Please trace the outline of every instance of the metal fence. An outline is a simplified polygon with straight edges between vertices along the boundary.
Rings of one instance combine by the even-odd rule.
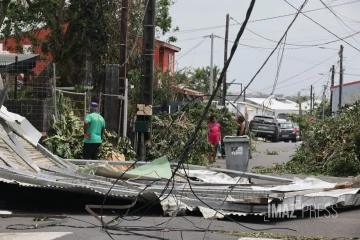
[[[87,106],[86,93],[75,93],[70,90],[64,91],[56,87],[55,63],[40,60],[39,55],[33,54],[0,54],[0,84],[9,86],[8,94],[3,105],[10,111],[21,115],[25,117],[41,132],[47,132],[50,128],[50,122],[53,116],[56,115],[58,107],[56,101],[55,88],[57,93],[63,94],[66,104],[70,107],[73,114],[83,120],[85,119],[87,112]]]

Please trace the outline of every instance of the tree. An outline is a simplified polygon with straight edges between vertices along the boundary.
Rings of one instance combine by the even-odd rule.
[[[0,30],[2,27],[3,22],[5,19],[6,14],[8,7],[8,6],[11,0],[4,0],[0,1]]]
[[[20,45],[22,39],[28,38],[32,41],[33,49],[40,48],[44,54],[50,54],[57,65],[58,74],[61,76],[60,85],[67,86],[71,86],[83,83],[86,71],[91,71],[94,85],[100,84],[99,79],[102,79],[103,73],[104,65],[108,63],[119,64],[119,48],[121,13],[121,0],[72,0],[68,1],[64,0],[54,0],[50,1],[40,0],[26,0],[25,5],[23,0],[12,0],[8,6],[4,23],[4,29],[1,34],[3,38],[8,39],[14,37],[19,46],[18,47],[19,52],[23,51]],[[138,36],[141,36],[144,7],[143,1],[139,0],[131,0],[129,30],[129,51],[139,43]],[[169,13],[169,7],[173,4],[173,0],[158,0],[159,4],[157,15],[159,34],[164,34],[171,30],[171,19]],[[43,29],[48,29],[49,33],[45,39],[38,39],[38,33]],[[140,68],[139,61],[136,68]],[[141,51],[135,51],[140,55]]]
[[[331,117],[332,115],[332,111],[330,103],[330,101],[325,101],[324,110],[324,115],[325,119],[327,117]],[[315,111],[315,115],[316,119],[320,120],[321,118],[322,120],[323,106],[323,102],[321,102],[317,107]]]
[[[202,92],[205,94],[209,94],[210,88],[210,68],[208,65],[205,69],[205,67],[195,69],[193,73],[191,73],[191,77],[189,83],[189,88]],[[218,66],[214,65],[213,70],[213,84],[214,88],[215,88],[217,80],[220,74],[220,69]]]

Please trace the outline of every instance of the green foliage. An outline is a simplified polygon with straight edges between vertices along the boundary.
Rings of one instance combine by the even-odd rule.
[[[278,155],[280,154],[276,151],[271,151],[267,150],[267,155]]]
[[[57,93],[57,103],[59,114],[59,119],[52,118],[51,129],[46,137],[44,138],[43,143],[47,149],[49,149],[54,154],[67,159],[77,159],[82,158],[84,134],[83,129],[83,123],[78,117],[74,116],[73,111],[70,106],[66,104],[66,100],[62,93]],[[112,151],[124,154],[128,159],[134,158],[136,154],[133,150],[129,138],[119,137],[115,134],[109,132],[105,130],[103,141],[100,148],[99,155],[100,159],[108,159],[112,157]]]
[[[327,118],[323,121],[318,121],[314,124],[310,124],[306,122],[304,117],[298,117],[303,121],[301,125],[306,136],[306,141],[299,147],[294,155],[292,160],[282,165],[276,165],[271,171],[283,173],[285,172],[299,174],[315,175],[348,176],[355,176],[360,174],[360,162],[359,158],[360,150],[360,128],[359,124],[360,112],[360,105],[358,101],[352,107],[342,109],[336,116]]]
[[[74,86],[74,88],[75,92],[80,93],[84,93],[86,90],[83,84],[78,84]]]
[[[13,0],[8,4],[9,0],[5,0],[1,13],[6,13],[6,18],[4,22],[0,37],[5,39],[14,38],[17,44],[14,48],[21,54],[22,50],[21,42],[28,37],[34,50],[40,48],[45,55],[51,55],[57,66],[57,73],[60,77],[58,86],[70,86],[83,83],[87,72],[91,82],[95,89],[101,86],[101,80],[103,76],[104,65],[109,63],[114,64],[119,63],[120,35],[120,24],[122,20],[121,11],[122,0],[105,1],[91,0],[73,0],[69,1],[59,0],[46,1],[42,0]],[[131,0],[130,5],[129,18],[129,38],[128,56],[134,45],[139,48],[139,39],[143,26],[144,0]],[[172,22],[169,9],[173,5],[173,0],[158,0],[156,19],[158,38],[171,30]],[[131,53],[134,59],[141,55],[141,50],[137,49]],[[43,34],[45,29],[49,30],[45,38],[39,38],[39,33]],[[139,60],[136,65],[129,70],[142,68]],[[2,19],[5,14],[0,15],[0,24]],[[168,41],[176,41],[175,36]]]
[[[332,116],[332,111],[330,103],[330,101],[326,101],[324,107],[324,118]],[[318,119],[322,119],[323,107],[323,103],[320,103],[317,107],[315,111],[315,118]]]
[[[208,66],[206,67],[198,68],[194,70],[191,74],[191,76],[190,80],[188,84],[190,89],[192,89],[208,94],[210,89],[210,67]],[[216,86],[216,83],[218,78],[220,74],[221,69],[217,66],[215,65],[213,69],[213,86]]]
[[[154,159],[164,155],[168,156],[170,161],[178,161],[181,153],[182,153],[187,142],[193,134],[196,126],[206,106],[198,102],[193,103],[185,103],[180,112],[172,113],[174,114],[163,113],[153,116],[153,135],[152,140],[148,143],[151,148],[148,152],[148,159]],[[205,119],[193,145],[190,151],[187,159],[187,163],[201,165],[205,165],[204,155],[214,151],[213,147],[207,140],[206,134],[207,130],[207,123],[208,119]],[[209,112],[209,116],[214,114],[219,118],[223,115],[225,116],[220,120],[222,136],[229,135],[234,135],[236,131],[236,124],[232,114],[227,108],[219,109],[211,107]],[[174,118],[174,122],[170,127],[170,123]]]

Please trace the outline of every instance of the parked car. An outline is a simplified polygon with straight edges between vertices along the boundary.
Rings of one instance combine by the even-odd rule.
[[[298,139],[298,132],[296,126],[291,122],[280,122],[279,124],[278,122],[279,130],[279,140],[283,140],[288,142],[290,140],[295,143]]]
[[[273,142],[277,142],[279,139],[279,128],[278,123],[275,117],[271,116],[268,116],[256,115],[250,123],[249,129],[256,135],[254,136],[261,137],[266,139],[270,139]]]

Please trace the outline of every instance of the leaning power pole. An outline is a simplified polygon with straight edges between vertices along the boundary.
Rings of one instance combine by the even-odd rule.
[[[226,24],[225,37],[224,54],[224,65],[225,67],[227,60],[228,56],[228,42],[229,26],[229,22],[230,18],[228,13],[226,16]],[[223,97],[222,101],[224,106],[227,105],[224,103],[226,103],[227,85],[227,73],[225,72],[223,80]]]
[[[121,18],[120,31],[120,54],[119,83],[119,94],[125,96],[126,80],[126,72],[127,74],[126,68],[127,62],[126,64],[127,58],[127,48],[128,30],[129,0],[122,0]],[[122,125],[119,123],[123,123],[128,119],[124,116],[127,115],[124,110],[119,112],[118,127]],[[127,129],[120,128],[119,130],[119,134],[126,136]],[[122,101],[119,101],[119,104],[122,104]],[[126,124],[121,124],[124,126],[128,125]]]
[[[342,106],[342,99],[343,83],[343,44],[342,46],[341,44],[339,53],[340,61],[340,75],[339,92],[339,100],[338,111]]]
[[[334,85],[335,71],[335,67],[336,66],[332,65],[331,72],[331,87],[335,86]],[[332,105],[333,101],[333,93],[334,92],[330,91],[330,105],[331,109],[333,109]]]

